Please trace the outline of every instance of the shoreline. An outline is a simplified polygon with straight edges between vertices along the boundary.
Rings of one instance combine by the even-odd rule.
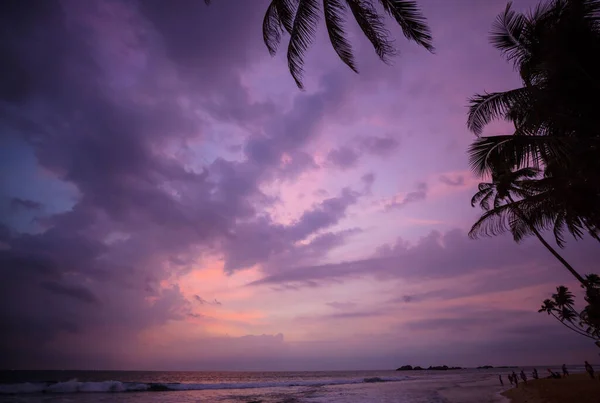
[[[566,378],[556,379],[545,378],[541,379],[528,381],[526,385],[519,381],[519,387],[510,389],[503,392],[500,395],[508,399],[511,403],[600,403],[600,380],[596,379],[592,379],[586,374],[577,373],[579,374],[573,374]]]

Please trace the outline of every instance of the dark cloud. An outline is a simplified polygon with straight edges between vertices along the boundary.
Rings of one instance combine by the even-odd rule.
[[[447,175],[441,175],[439,178],[440,182],[450,186],[460,186],[464,185],[465,181],[465,180],[464,176],[460,175],[455,175],[454,177],[450,177]]]
[[[475,272],[485,273],[491,270],[505,270],[507,275],[501,275],[497,280],[480,284],[473,290],[478,293],[510,289],[522,281],[526,284],[539,284],[539,273],[533,272],[529,275],[519,274],[519,267],[546,268],[549,275],[557,282],[572,281],[567,272],[549,253],[545,248],[532,239],[520,244],[515,244],[508,236],[474,241],[468,238],[463,231],[457,229],[441,234],[435,230],[412,245],[400,238],[394,245],[384,245],[379,247],[372,258],[331,264],[288,268],[278,271],[250,284],[253,285],[280,285],[284,284],[302,287],[310,282],[320,284],[352,278],[371,276],[383,280],[393,278],[413,279],[418,278],[448,278]],[[599,257],[597,248],[593,248],[590,239],[573,245],[569,251],[564,251],[566,260],[572,261],[583,272],[594,271],[594,262]],[[447,297],[468,291],[457,290],[438,293],[437,297]],[[430,297],[437,295],[426,295]]]
[[[410,192],[400,198],[395,197],[385,206],[385,210],[389,211],[402,208],[409,204],[414,203],[425,200],[427,196],[428,191],[428,187],[426,183],[421,182],[416,185],[416,190]]]
[[[304,251],[306,259],[313,254],[321,255],[334,246],[355,230],[350,230],[337,234],[320,234],[305,246],[294,246],[297,241],[302,241],[309,236],[336,224],[345,217],[347,208],[356,203],[360,194],[348,188],[344,188],[339,196],[326,199],[306,211],[293,223],[287,226],[274,223],[267,217],[259,217],[246,223],[238,225],[223,245],[226,257],[225,264],[225,269],[230,272],[249,267],[257,263],[265,263],[273,259],[277,260],[276,256],[285,252],[286,256],[297,255],[299,250]],[[273,262],[269,264],[278,264]]]
[[[198,295],[194,295],[193,297],[195,301],[202,305],[204,305],[208,304],[209,305],[220,306],[223,304],[215,299],[211,300],[213,301],[208,301],[204,299]]]
[[[26,234],[10,231],[2,236],[0,317],[10,330],[3,334],[0,354],[11,352],[12,361],[5,363],[17,367],[42,365],[51,356],[47,343],[60,343],[63,333],[76,330],[91,344],[97,344],[100,352],[103,332],[116,328],[124,334],[111,334],[124,343],[144,328],[187,316],[190,308],[178,287],[164,288],[160,282],[188,270],[199,248],[208,250],[232,233],[237,221],[255,216],[255,208],[270,202],[257,187],[279,168],[249,155],[246,162],[217,159],[195,169],[185,160],[171,155],[168,151],[204,135],[204,119],[188,111],[181,100],[186,97],[213,118],[256,125],[275,110],[272,104],[251,102],[238,72],[265,50],[259,36],[244,33],[259,25],[264,7],[242,1],[234,30],[221,24],[215,15],[231,15],[226,7],[217,4],[207,9],[201,1],[182,1],[165,11],[163,2],[92,3],[47,1],[15,2],[2,2],[0,47],[4,56],[0,81],[0,128],[22,139],[35,155],[40,168],[77,189],[78,198],[72,208],[39,219],[45,232]],[[282,171],[282,175],[296,175],[312,163],[298,148],[312,135],[311,126],[333,106],[326,90],[299,103],[283,127],[272,124],[268,132],[268,145],[278,153],[291,152],[297,164]],[[36,202],[13,198],[13,206],[37,208]],[[76,353],[68,343],[62,345],[64,358]],[[276,136],[288,127],[298,127],[281,137]],[[220,41],[197,40],[217,35]],[[305,122],[302,113],[315,112]],[[149,307],[147,297],[155,301]]]
[[[377,156],[383,157],[388,156],[394,152],[398,148],[399,144],[398,140],[392,137],[381,137],[374,136],[370,137],[365,137],[361,139],[360,143],[361,149],[363,149],[368,153]]]
[[[349,319],[370,318],[384,315],[386,312],[376,311],[351,311],[349,312],[337,312],[329,315],[325,315],[325,319]]]
[[[327,161],[333,165],[341,169],[349,169],[357,166],[359,159],[359,155],[356,151],[351,148],[347,146],[343,146],[332,150],[327,154]]]
[[[69,285],[61,284],[57,282],[49,281],[41,283],[41,287],[54,293],[59,295],[63,295],[70,298],[86,303],[91,304],[99,303],[99,301],[95,295],[89,290],[84,287],[75,285]]]
[[[42,204],[38,202],[32,201],[34,200],[22,199],[17,197],[13,197],[10,202],[11,209],[16,210],[24,209],[27,210],[39,210],[42,208]]]
[[[373,136],[369,137],[361,137],[355,140],[355,146],[344,145],[329,151],[326,157],[328,163],[340,169],[344,170],[353,168],[357,166],[362,156],[366,154],[381,157],[386,157],[392,154],[398,147],[399,143],[395,138],[389,137],[382,137]]]
[[[371,193],[372,187],[375,181],[375,174],[373,173],[366,173],[361,177],[361,181],[364,185],[365,188],[364,193],[368,195],[372,194]]]
[[[314,263],[353,232],[325,232],[345,217],[347,208],[355,203],[360,194],[349,189],[316,205],[287,227],[260,213],[278,201],[262,192],[261,186],[276,180],[292,180],[304,171],[318,168],[311,155],[302,149],[318,134],[321,121],[335,112],[348,90],[343,78],[333,75],[322,78],[320,89],[294,97],[291,108],[251,99],[240,73],[268,52],[254,28],[261,24],[265,3],[240,1],[233,15],[228,4],[204,5],[202,1],[184,0],[167,6],[161,1],[92,3],[48,0],[22,4],[16,1],[2,2],[0,47],[4,56],[0,81],[0,129],[17,137],[35,157],[33,169],[44,169],[53,179],[76,188],[76,200],[63,201],[59,212],[36,218],[41,230],[29,235],[9,228],[2,232],[0,254],[0,317],[11,330],[3,336],[0,355],[11,351],[14,366],[36,365],[52,359],[47,343],[60,343],[68,329],[77,329],[88,343],[97,345],[97,354],[111,351],[102,333],[109,332],[124,343],[144,329],[194,314],[178,287],[165,286],[169,280],[190,270],[201,253],[223,252],[228,272],[276,258]],[[233,124],[252,135],[243,140],[213,134],[212,123]],[[209,147],[193,150],[192,144],[204,142],[242,154],[231,160],[212,156]],[[64,357],[81,357],[69,343],[63,341]],[[31,209],[38,206],[22,198],[13,204]],[[36,350],[26,348],[28,344],[39,346]]]

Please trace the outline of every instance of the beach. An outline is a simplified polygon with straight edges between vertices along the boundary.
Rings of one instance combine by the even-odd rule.
[[[511,403],[600,403],[600,380],[597,379],[593,380],[586,374],[575,374],[566,378],[558,379],[541,379],[528,381],[528,384],[519,383],[519,388],[513,388],[502,393],[502,395],[508,398]]]

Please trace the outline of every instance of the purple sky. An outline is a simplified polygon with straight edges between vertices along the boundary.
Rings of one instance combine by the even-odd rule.
[[[509,236],[473,241],[465,234],[480,212],[469,204],[478,180],[469,173],[466,150],[473,137],[465,126],[467,99],[476,92],[504,90],[520,85],[517,75],[488,42],[489,28],[507,2],[494,0],[419,0],[434,34],[435,56],[406,41],[394,26],[399,54],[392,67],[381,63],[353,24],[348,24],[361,74],[356,76],[334,55],[322,27],[306,61],[305,92],[298,91],[288,71],[283,53],[271,59],[262,41],[261,24],[267,1],[221,0],[207,8],[201,0],[87,1],[2,2],[0,47],[7,56],[0,75],[0,321],[0,357],[7,368],[208,369],[381,369],[404,365],[452,365],[578,363],[596,356],[598,348],[536,311],[559,283],[577,288],[568,273],[534,239],[517,246]],[[600,257],[596,244],[588,240],[569,243],[563,254],[582,273],[592,272]],[[489,126],[487,135],[511,132],[507,123]],[[515,1],[516,10],[529,8],[536,1]]]

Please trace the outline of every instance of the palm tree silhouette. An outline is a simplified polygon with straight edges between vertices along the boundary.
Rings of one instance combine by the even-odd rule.
[[[534,219],[540,215],[537,211],[540,209],[539,196],[536,192],[536,179],[540,173],[538,169],[528,167],[513,171],[503,163],[496,163],[491,174],[492,182],[479,184],[478,191],[471,200],[472,207],[479,205],[484,212],[473,226],[469,232],[469,237],[475,239],[481,236],[494,236],[507,232],[511,232],[515,241],[519,242],[529,235],[534,235],[550,252],[583,286],[587,285],[586,280],[543,238]]]
[[[556,293],[552,294],[552,298],[544,300],[542,305],[538,312],[544,312],[552,316],[568,328],[576,333],[594,340],[600,340],[600,326],[598,326],[597,318],[592,319],[589,315],[589,311],[592,307],[591,303],[579,314],[574,307],[574,295],[564,286],[560,286],[556,288]],[[599,284],[597,275],[592,274],[585,277],[589,285],[588,289],[597,288]]]
[[[267,8],[263,22],[263,38],[270,54],[275,55],[284,33],[290,34],[290,38],[287,51],[288,68],[298,87],[303,88],[302,78],[305,54],[314,39],[318,23],[323,13],[325,18],[325,23],[331,44],[340,59],[353,71],[358,72],[354,58],[352,47],[345,30],[346,14],[349,11],[381,60],[388,63],[391,56],[395,55],[396,51],[389,32],[386,28],[384,16],[375,6],[375,0],[272,0]],[[415,0],[377,0],[383,10],[397,22],[406,38],[415,42],[429,51],[434,52],[430,30]],[[204,0],[209,5],[212,0]]]
[[[515,67],[521,77],[523,86],[509,91],[479,94],[472,97],[467,124],[471,131],[480,136],[485,126],[493,120],[504,119],[513,123],[516,129],[512,135],[480,137],[469,148],[471,166],[474,172],[482,176],[489,175],[495,161],[501,161],[515,171],[530,166],[543,172],[536,178],[528,181],[529,194],[523,202],[535,207],[526,211],[529,224],[539,230],[553,229],[557,244],[564,247],[564,230],[577,239],[582,237],[586,232],[600,242],[600,221],[600,133],[597,129],[600,125],[600,98],[589,99],[589,92],[600,88],[600,60],[597,56],[600,52],[600,2],[596,0],[553,0],[539,6],[527,15],[514,12],[510,3],[497,19],[492,32],[491,41]]]

